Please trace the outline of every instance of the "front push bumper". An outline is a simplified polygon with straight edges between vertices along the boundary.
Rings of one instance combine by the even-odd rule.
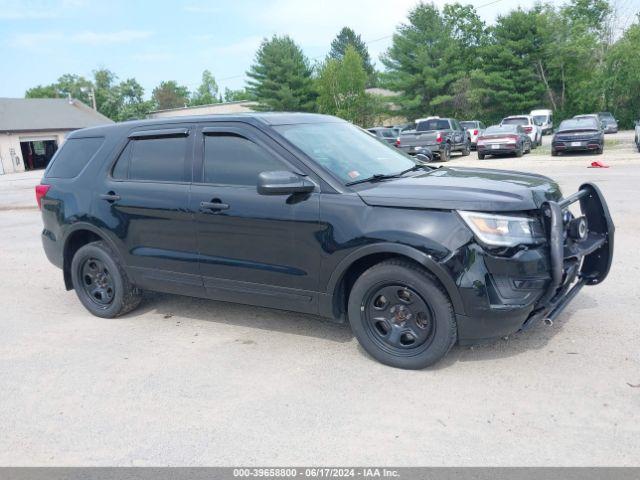
[[[523,326],[523,331],[543,319],[553,321],[575,297],[584,286],[598,285],[607,277],[613,260],[615,227],[612,220],[605,200],[597,186],[588,182],[581,186],[579,191],[559,202],[550,201],[543,204],[542,209],[549,234],[549,250],[551,270],[551,282],[544,294],[538,301],[535,308]],[[586,237],[579,242],[567,237],[567,229],[563,219],[568,207],[576,202],[580,203],[580,209],[587,222],[588,228]]]
[[[471,266],[458,281],[466,311],[464,315],[457,315],[459,344],[473,344],[509,335],[521,330],[526,330],[542,320],[553,321],[576,296],[584,286],[600,284],[606,277],[612,264],[615,230],[606,202],[597,186],[589,183],[582,185],[578,192],[560,201],[547,201],[540,207],[547,234],[547,243],[541,247],[519,251],[512,257],[495,257],[477,246],[465,256],[464,263]],[[586,234],[580,239],[571,238],[571,222],[574,218],[568,212],[569,207],[579,201],[581,213],[576,218],[585,217],[588,227]],[[470,258],[481,259],[472,263]]]

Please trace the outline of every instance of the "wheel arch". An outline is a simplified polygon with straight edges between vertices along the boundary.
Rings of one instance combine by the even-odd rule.
[[[334,270],[327,284],[325,302],[321,302],[320,309],[321,315],[338,319],[342,319],[346,312],[346,307],[350,290],[358,276],[371,266],[391,258],[404,258],[417,264],[424,268],[438,280],[450,298],[456,314],[464,314],[464,309],[462,299],[453,279],[445,269],[428,254],[407,245],[387,243],[382,243],[363,247],[353,252],[343,259]]]
[[[92,224],[84,223],[77,223],[72,226],[70,230],[66,233],[63,249],[63,275],[66,290],[72,290],[73,286],[71,278],[71,262],[74,255],[77,250],[87,244],[96,241],[105,241],[114,251],[118,251],[113,244],[111,240],[106,237],[103,232]]]

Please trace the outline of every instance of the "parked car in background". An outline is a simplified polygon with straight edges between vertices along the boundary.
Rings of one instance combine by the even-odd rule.
[[[466,129],[470,139],[472,149],[476,149],[477,142],[478,138],[482,134],[486,127],[482,122],[475,120],[471,120],[467,121],[461,121],[460,124],[462,127]]]
[[[535,122],[539,124],[542,129],[542,134],[548,134],[553,132],[553,111],[548,109],[537,109],[531,111],[530,114],[533,118]]]
[[[604,147],[604,132],[600,123],[594,117],[586,116],[586,118],[576,118],[564,120],[557,129],[552,139],[551,152],[552,156],[557,156],[560,152],[575,151],[591,151],[597,154],[603,153]]]
[[[597,115],[600,120],[604,125],[604,133],[618,133],[618,125],[617,121],[614,117],[611,112],[599,112]]]
[[[323,115],[295,113],[251,113],[134,121],[73,131],[50,164],[35,191],[43,222],[41,241],[48,259],[63,271],[61,281],[93,315],[109,319],[123,315],[140,305],[143,289],[320,315],[338,322],[348,322],[364,350],[380,362],[400,368],[421,369],[442,359],[456,343],[466,344],[509,335],[546,319],[553,320],[583,287],[604,282],[612,262],[615,229],[598,186],[584,182],[578,191],[564,197],[557,183],[541,175],[491,169],[435,168],[422,165],[342,119]],[[574,217],[568,208],[578,200],[581,213]],[[305,353],[291,347],[292,364]]]
[[[401,133],[396,142],[396,146],[408,154],[413,155],[420,153],[421,149],[425,147],[431,150],[438,159],[445,162],[449,160],[452,152],[457,151],[461,152],[464,157],[470,155],[471,144],[469,136],[466,130],[462,127],[458,121],[452,118],[428,117],[430,118],[417,120],[414,130],[406,130]]]
[[[395,144],[397,139],[397,132],[393,128],[385,127],[373,127],[366,130],[381,140],[386,142],[390,144]]]
[[[538,125],[536,123],[534,119],[531,115],[518,115],[514,116],[511,116],[504,118],[499,125],[521,125],[523,128],[525,133],[530,137],[532,144],[532,149],[542,144],[542,128]]]
[[[639,152],[640,152],[640,119],[637,119],[635,123],[635,140],[636,146]]]
[[[525,133],[524,128],[520,125],[508,125],[495,125],[488,127],[478,139],[477,146],[478,157],[481,161],[488,155],[496,156],[501,155],[514,155],[520,158],[523,154],[531,152],[532,144],[530,137]]]

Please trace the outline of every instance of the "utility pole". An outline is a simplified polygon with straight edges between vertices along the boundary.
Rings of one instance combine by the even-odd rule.
[[[94,110],[97,110],[95,92],[94,88],[91,88],[90,92],[90,96],[92,100],[92,106]]]

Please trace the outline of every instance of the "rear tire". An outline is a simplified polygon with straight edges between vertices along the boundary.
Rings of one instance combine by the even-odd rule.
[[[479,153],[478,151],[478,159],[480,160],[484,160],[485,158],[485,154],[483,153]]]
[[[523,146],[522,146],[516,150],[515,154],[518,158],[522,157],[524,152],[523,151]]]
[[[457,327],[452,305],[446,293],[436,280],[422,267],[401,259],[383,261],[367,270],[356,280],[349,296],[348,315],[353,332],[363,348],[374,358],[384,364],[403,369],[422,369],[435,363],[444,357],[455,343],[457,338]]]
[[[462,156],[469,156],[470,154],[471,148],[469,143],[467,142],[466,142],[464,147],[462,151],[461,150]]]
[[[558,151],[554,149],[552,149],[551,152],[551,156],[555,156],[554,157],[558,156]]]
[[[93,315],[104,318],[113,318],[125,314],[139,306],[142,297],[141,293],[130,282],[117,254],[104,242],[99,241],[82,246],[74,255],[71,264],[71,274],[73,286],[80,301]]]
[[[450,160],[451,154],[451,146],[448,142],[443,148],[439,154],[439,160],[442,162],[447,162]]]

